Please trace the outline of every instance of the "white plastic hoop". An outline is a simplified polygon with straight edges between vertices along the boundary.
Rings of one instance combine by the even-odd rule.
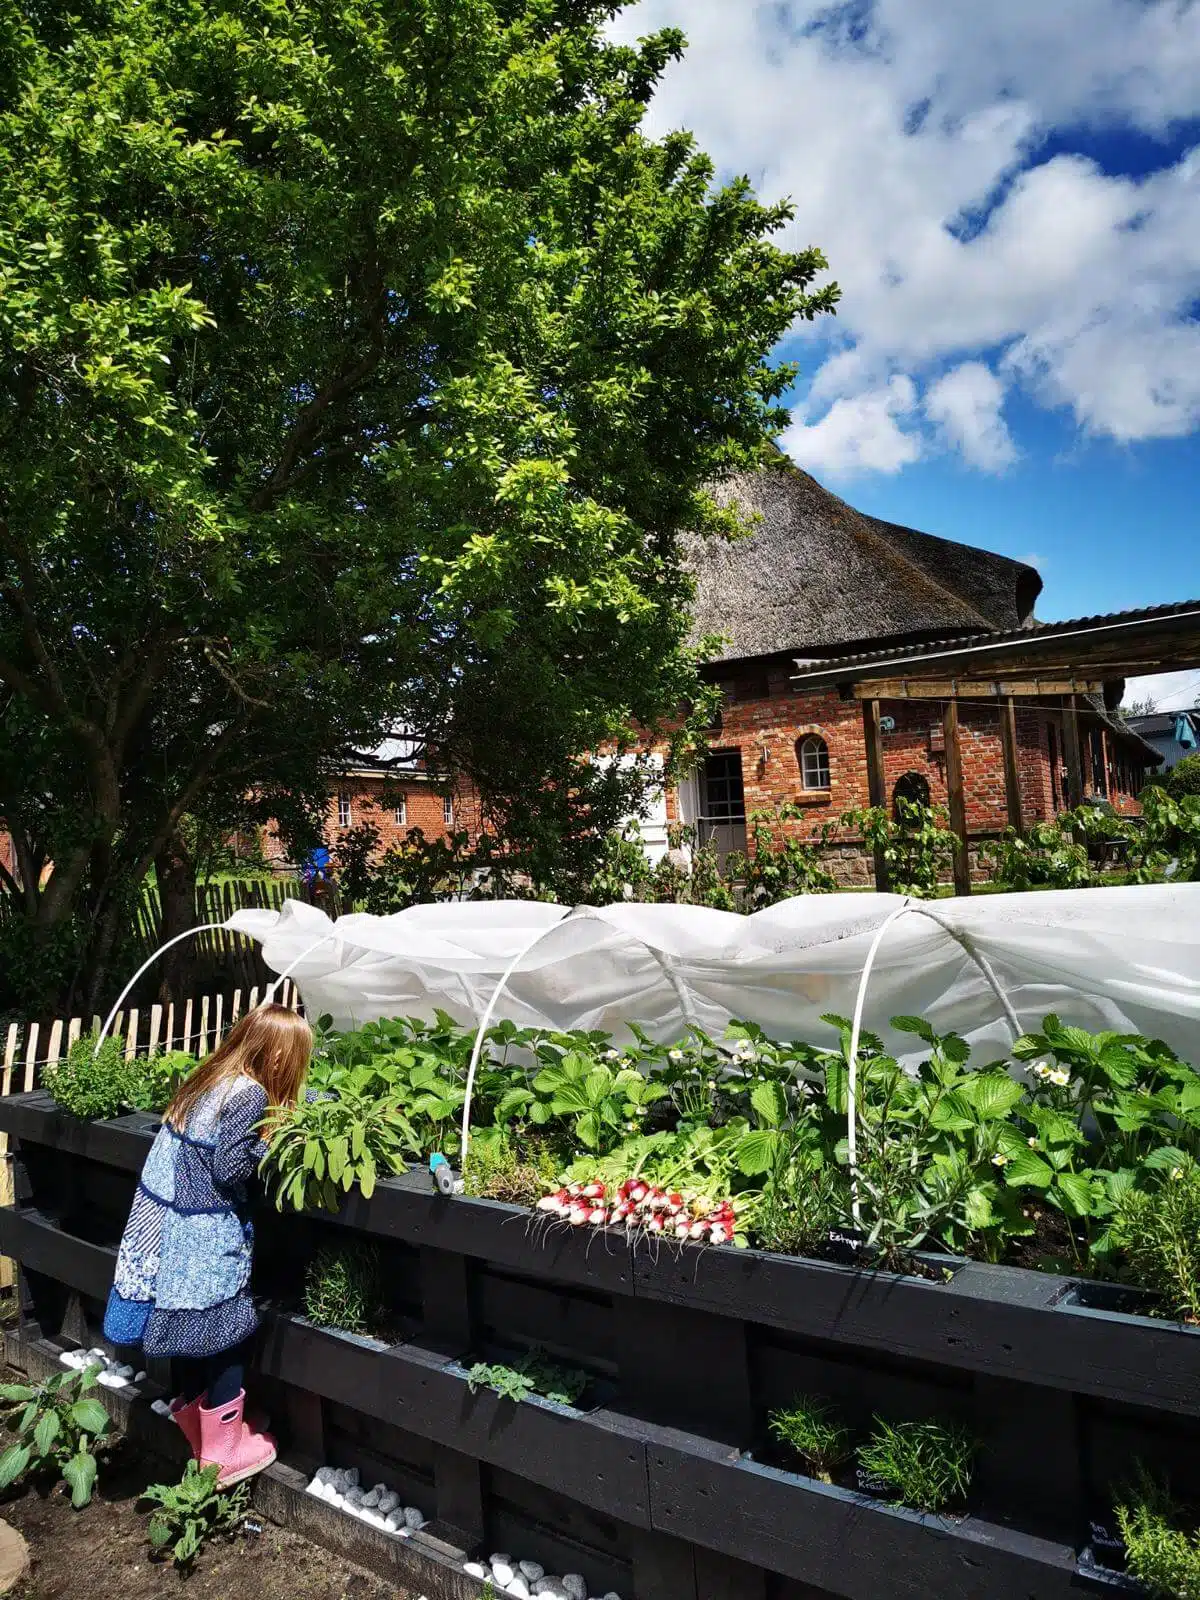
[[[886,933],[893,923],[909,912],[926,917],[954,939],[977,966],[999,1002],[1011,1030],[1014,1042],[1022,1036],[1023,1030],[1016,1012],[1002,988],[990,963],[965,933],[950,926],[925,903],[915,903],[908,897],[889,914],[876,932],[865,960],[856,997],[848,1056],[847,1091],[847,1143],[852,1199],[852,1212],[856,1226],[861,1224],[861,1216],[858,1189],[857,1144],[857,1068],[862,1019],[867,987],[877,954]]]
[[[124,1001],[142,976],[166,950],[185,939],[206,931],[216,930],[223,927],[224,923],[213,923],[198,926],[175,936],[157,949],[140,967],[121,992],[106,1019],[100,1032],[94,1052],[94,1058],[98,1057],[100,1049]]]

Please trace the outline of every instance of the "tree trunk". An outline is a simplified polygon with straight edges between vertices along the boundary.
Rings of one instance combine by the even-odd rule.
[[[155,857],[155,867],[162,912],[160,946],[196,925],[196,877],[195,862],[181,839],[176,834]],[[159,1001],[163,1004],[185,992],[195,964],[195,943],[186,941],[168,950],[159,963]]]

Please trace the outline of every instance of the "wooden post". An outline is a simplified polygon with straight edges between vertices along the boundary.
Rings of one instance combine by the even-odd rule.
[[[886,788],[884,778],[884,764],[879,700],[863,700],[863,718],[867,765],[869,805],[873,807],[886,806]],[[889,884],[886,864],[882,851],[876,850],[874,868],[876,890],[882,893],[888,892]]]
[[[1068,808],[1075,808],[1083,804],[1084,790],[1078,710],[1078,697],[1073,695],[1067,698],[1064,708],[1063,725],[1064,752],[1067,769],[1068,797]]]
[[[948,700],[944,710],[945,760],[948,793],[950,826],[957,838],[953,865],[955,893],[962,896],[971,894],[970,868],[965,797],[957,701]]]
[[[1014,699],[1010,696],[1006,698],[1001,709],[1000,718],[1005,777],[1007,811],[1009,825],[1018,833],[1023,832],[1023,821]]]

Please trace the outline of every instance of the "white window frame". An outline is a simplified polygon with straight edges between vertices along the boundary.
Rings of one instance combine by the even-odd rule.
[[[450,827],[454,825],[454,800],[452,795],[447,795],[443,797],[443,820],[445,826]]]
[[[352,824],[352,806],[351,797],[345,793],[339,793],[337,798],[338,816],[338,827],[343,828],[349,828]]]
[[[393,812],[395,824],[398,826],[407,826],[407,797],[401,797],[398,802],[394,805]]]
[[[829,792],[831,785],[830,756],[827,742],[820,734],[810,733],[801,738],[799,747],[801,787],[805,792],[816,793]]]

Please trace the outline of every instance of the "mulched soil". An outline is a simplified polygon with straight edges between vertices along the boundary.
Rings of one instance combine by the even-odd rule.
[[[250,1520],[261,1532],[248,1532],[231,1542],[212,1542],[201,1551],[190,1576],[184,1577],[167,1564],[150,1560],[146,1540],[147,1514],[137,1509],[138,1496],[148,1483],[164,1479],[164,1469],[118,1441],[101,1471],[97,1494],[89,1507],[75,1513],[60,1487],[36,1486],[0,1502],[0,1515],[25,1537],[32,1557],[29,1576],[11,1592],[15,1600],[159,1600],[169,1596],[189,1600],[413,1600],[412,1591],[398,1589],[300,1537],[266,1522],[252,1510]]]

